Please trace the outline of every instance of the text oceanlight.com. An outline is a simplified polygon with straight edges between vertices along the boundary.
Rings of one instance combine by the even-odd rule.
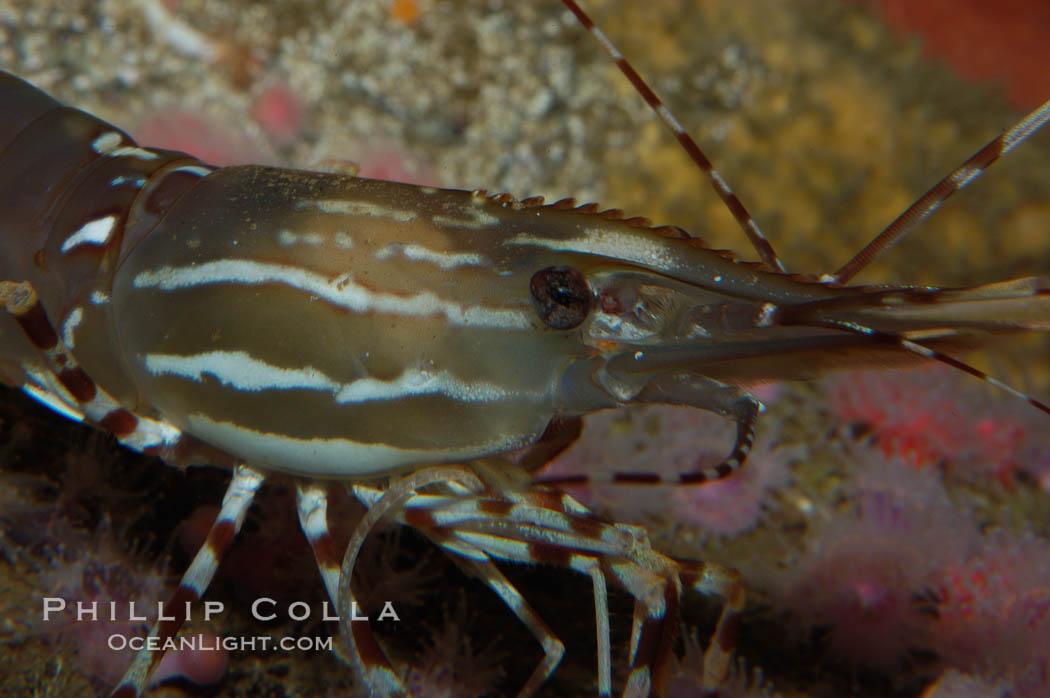
[[[119,651],[129,649],[136,652],[146,649],[148,651],[216,651],[222,649],[230,652],[239,651],[264,651],[276,649],[284,651],[295,651],[333,650],[333,637],[290,636],[275,638],[268,636],[238,637],[219,637],[201,634],[167,638],[163,642],[159,636],[142,637],[136,636],[129,637],[121,634],[111,634],[106,642],[110,650]]]

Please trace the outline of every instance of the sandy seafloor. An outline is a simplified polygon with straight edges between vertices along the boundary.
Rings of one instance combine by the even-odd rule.
[[[443,186],[592,201],[679,226],[750,258],[746,242],[703,179],[605,56],[555,1],[417,0],[418,17],[396,15],[389,2],[193,0],[172,1],[173,17],[211,45],[225,38],[226,58],[213,62],[173,44],[173,23],[151,29],[140,4],[128,0],[0,1],[0,68],[19,74],[64,101],[137,133],[171,132],[205,122],[240,159],[304,167],[337,158]],[[924,61],[918,39],[901,41],[860,5],[812,1],[735,0],[593,0],[587,8],[673,109],[754,213],[791,270],[832,271],[938,178],[1019,117],[994,85],[964,84],[941,65]],[[151,460],[136,458],[5,391],[0,416],[0,514],[6,534],[0,564],[0,690],[3,695],[92,695],[95,690],[71,641],[57,641],[30,622],[58,559],[89,538],[136,574],[181,573],[186,556],[167,562],[173,528],[200,503],[218,503],[224,476],[205,469],[184,477]],[[807,547],[817,519],[849,514],[853,469],[865,467],[846,455],[857,432],[831,415],[826,385],[785,386],[760,424],[798,454],[755,528],[741,535],[715,535],[677,519],[671,505],[661,515],[615,510],[631,497],[597,497],[603,515],[645,521],[658,547],[676,555],[715,560],[742,570],[751,598],[738,653],[787,696],[917,696],[942,669],[866,668],[830,652],[776,605],[777,570],[789,569]],[[1041,134],[994,169],[861,277],[865,281],[953,284],[985,282],[1050,271],[1050,134]],[[403,556],[425,554],[433,569],[420,575],[426,596],[390,641],[394,655],[411,665],[450,618],[479,667],[503,663],[508,679],[486,684],[493,694],[512,694],[539,657],[536,644],[482,587],[463,578],[421,543],[410,541]],[[587,580],[549,569],[511,570],[511,576],[566,641],[570,652],[543,695],[593,695],[593,609]],[[350,673],[331,653],[235,653],[225,679],[207,695],[347,695]],[[985,535],[1005,526],[1016,535],[1047,536],[1048,494],[1022,462],[1004,484],[989,478],[945,478],[952,503]],[[1046,341],[1021,341],[972,360],[1044,399],[1050,395]],[[990,405],[1026,424],[1028,452],[1046,456],[1049,419],[956,378],[958,419]],[[239,603],[237,570],[232,570],[208,593],[234,609],[210,629],[226,634],[312,634],[318,627],[255,626]],[[262,94],[275,84],[288,85],[302,103],[303,123],[287,137],[265,128],[251,115]],[[620,596],[614,601],[614,663],[623,669],[629,604]],[[31,535],[19,530],[46,522],[48,505],[75,499],[76,519]],[[583,435],[591,457],[617,459],[606,424]],[[615,423],[638,441],[662,429],[649,418],[630,417]],[[316,601],[321,584],[308,559],[300,556],[302,593]],[[249,530],[295,525],[256,515]],[[292,501],[278,492],[263,503],[266,512]],[[174,144],[187,149],[201,138],[188,132]],[[159,688],[158,695],[181,695],[185,685]],[[269,533],[263,540],[290,541],[293,533]],[[117,534],[84,533],[108,525]]]

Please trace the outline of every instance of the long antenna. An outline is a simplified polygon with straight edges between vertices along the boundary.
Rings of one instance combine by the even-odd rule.
[[[583,27],[589,31],[660,119],[671,131],[681,146],[698,167],[706,174],[713,187],[750,240],[751,244],[765,264],[770,268],[780,272],[787,271],[763,232],[728,184],[673,114],[609,39],[574,0],[562,0],[563,4],[574,14]]]
[[[928,191],[900,215],[884,230],[834,274],[823,276],[820,281],[831,284],[845,284],[880,255],[917,227],[941,206],[943,202],[975,180],[989,167],[1032,135],[1050,119],[1050,99],[1027,115],[1005,132],[985,146]]]

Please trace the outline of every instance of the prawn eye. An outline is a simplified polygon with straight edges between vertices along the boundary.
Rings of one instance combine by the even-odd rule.
[[[552,329],[563,330],[571,329],[578,326],[586,319],[592,304],[592,295],[582,272],[572,267],[547,267],[535,273],[531,279],[530,288],[536,310],[541,320]]]

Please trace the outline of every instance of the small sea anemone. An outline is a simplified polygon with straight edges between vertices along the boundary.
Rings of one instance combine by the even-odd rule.
[[[671,698],[698,698],[703,695],[702,691],[704,647],[695,628],[684,634],[685,653],[683,657],[677,661],[670,680],[667,693]],[[719,698],[779,698],[780,694],[765,680],[761,668],[749,669],[743,659],[738,659],[733,666],[718,692]]]
[[[918,466],[944,463],[953,474],[969,479],[989,475],[1009,484],[1016,470],[1031,470],[1041,462],[1050,463],[1050,456],[1039,414],[1025,402],[1005,396],[1001,399],[989,399],[989,387],[960,372],[941,366],[931,366],[908,371],[848,372],[835,375],[828,379],[830,406],[837,419],[869,428],[884,455],[903,458]]]
[[[134,656],[128,640],[146,636],[161,604],[170,600],[173,589],[164,573],[135,553],[124,550],[108,521],[104,518],[96,531],[89,534],[60,520],[53,521],[50,530],[56,548],[40,571],[42,611],[33,620],[31,633],[73,647],[81,672],[107,690],[117,684]],[[215,648],[216,636],[205,630],[197,634],[206,639],[202,647],[180,649],[169,653],[151,679],[151,686],[176,676],[198,684],[213,684],[225,676],[229,652]]]
[[[1032,671],[1015,675],[1016,667],[1043,667],[1038,683],[1044,691],[1050,692],[1050,678],[1046,671],[1050,666],[1050,542],[1031,533],[1019,534],[997,529],[986,537],[981,552],[963,563],[945,569],[938,589],[940,621],[934,629],[938,652],[950,664],[965,671],[982,673],[995,672],[1003,674],[1018,686],[1033,683]]]
[[[945,492],[938,472],[932,469],[918,470],[898,460],[886,462],[874,454],[858,454],[873,481],[888,483],[884,489],[869,488],[856,492],[849,509],[814,524],[804,555],[768,585],[772,596],[799,619],[803,628],[823,632],[830,652],[856,666],[896,673],[907,666],[909,658],[935,646],[935,589],[941,570],[969,559],[978,544],[979,532],[967,516],[955,508]],[[878,477],[869,471],[879,467]]]
[[[472,638],[479,635],[473,631],[477,619],[470,610],[463,594],[452,611],[446,608],[441,628],[432,628],[430,639],[404,672],[401,679],[411,695],[423,698],[469,698],[489,694],[496,689],[504,675],[502,664],[505,659],[495,648],[499,638],[491,639],[488,645],[479,649]]]
[[[111,649],[111,639],[145,635],[148,631],[147,622],[132,617],[155,616],[158,602],[169,598],[172,590],[164,575],[153,566],[128,555],[118,543],[110,525],[105,520],[93,535],[67,527],[60,521],[52,523],[51,532],[57,547],[50,556],[50,562],[39,571],[43,605],[50,599],[51,607],[65,606],[62,610],[50,613],[35,613],[33,632],[60,643],[67,643],[75,649],[78,665],[83,673],[104,686],[115,686],[135,654],[127,648]],[[94,610],[94,619],[89,615],[77,618],[78,609]]]
[[[91,435],[83,447],[66,455],[66,468],[60,481],[38,475],[0,471],[0,504],[6,503],[0,522],[0,551],[32,581],[34,601],[24,611],[22,637],[43,639],[55,647],[68,648],[80,673],[100,689],[112,689],[135,655],[127,640],[145,636],[161,602],[168,602],[174,588],[157,561],[132,549],[127,531],[115,530],[104,510],[133,507],[137,496],[110,483],[111,463],[96,450],[105,437]],[[172,653],[153,677],[153,684],[175,676],[197,683],[211,683],[224,676],[228,653],[224,650],[185,650]]]
[[[790,481],[789,463],[802,457],[802,448],[777,445],[775,431],[767,426],[759,436],[746,465],[727,479],[699,486],[597,486],[586,488],[566,488],[586,504],[623,522],[632,523],[664,522],[697,527],[701,533],[730,536],[749,530],[758,524],[769,493]],[[549,466],[548,474],[587,473],[617,471],[652,472],[667,476],[693,471],[700,467],[716,464],[728,454],[733,440],[734,426],[724,418],[699,410],[654,406],[625,411],[599,413],[587,419],[582,437],[576,444]]]

